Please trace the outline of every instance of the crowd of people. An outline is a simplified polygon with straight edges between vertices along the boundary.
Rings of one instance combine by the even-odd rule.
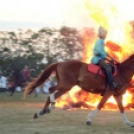
[[[24,85],[25,84],[29,81],[30,81],[31,76],[28,66],[25,66],[23,70],[20,70],[15,68],[10,75],[11,76],[7,76],[3,73],[0,74],[0,87],[3,91],[7,91],[7,90],[11,91],[11,93],[12,95],[14,91],[18,89],[20,92],[21,90]]]
[[[0,73],[0,91],[9,91],[12,93],[9,95],[13,95],[15,91],[21,92],[23,88],[24,88],[26,84],[30,82],[34,79],[31,75],[31,73],[29,68],[26,64],[24,67],[24,69],[20,70],[19,69],[15,69],[13,70],[11,75],[9,76],[3,75],[5,74]],[[49,87],[56,85],[56,81],[54,77],[54,75],[51,75],[46,81],[42,87],[37,87],[39,88],[35,89],[35,96],[37,96],[37,93],[42,92],[40,93],[45,93],[45,94],[49,93]]]
[[[0,67],[0,72],[2,72],[0,78],[0,91],[3,90],[9,90],[13,92],[16,90],[21,91],[24,86],[25,86],[27,82],[29,82],[35,77],[39,75],[41,70],[45,67],[44,66],[40,68],[40,64],[37,63],[43,63],[44,65],[48,65],[55,62],[60,62],[72,59],[78,60],[82,59],[83,43],[82,44],[81,32],[74,28],[70,28],[64,26],[59,29],[53,29],[45,27],[39,30],[40,31],[35,31],[28,29],[25,31],[21,30],[15,31],[17,32],[0,31],[0,47],[3,51],[1,54],[2,59],[3,61]],[[44,92],[44,93],[48,93],[47,89],[55,83],[51,79],[49,79],[45,82],[43,86],[40,90]],[[23,60],[25,65],[28,61],[28,66],[26,66],[22,69],[21,64],[22,66]],[[37,91],[35,92],[39,92],[39,88],[35,90]],[[33,59],[34,56],[34,60],[31,60],[31,54]],[[18,61],[16,57],[20,57]],[[10,61],[13,61],[12,65],[11,65]],[[15,66],[18,68],[13,68]],[[10,62],[5,62],[5,61],[9,61]],[[24,61],[26,58],[26,62]],[[8,74],[8,76],[6,75],[4,74]]]

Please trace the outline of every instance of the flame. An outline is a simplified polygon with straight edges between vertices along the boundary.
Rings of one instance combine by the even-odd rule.
[[[85,28],[83,34],[82,33],[83,38],[83,42],[85,50],[84,49],[83,60],[84,62],[89,63],[93,55],[92,51],[96,40],[97,40],[97,30],[100,25],[106,28],[108,32],[108,33],[105,43],[106,41],[106,51],[112,55],[117,61],[122,62],[128,58],[133,52],[134,39],[134,35],[131,34],[134,33],[134,29],[130,23],[130,19],[131,19],[134,13],[134,9],[132,5],[134,5],[134,1],[132,0],[126,1],[128,0],[83,0],[87,13],[89,16],[89,18],[93,20],[96,25],[96,27],[92,28]],[[96,107],[99,102],[100,102],[101,96],[97,95],[90,94],[80,90],[80,88],[76,87],[74,87],[69,93],[60,98],[57,102],[57,106],[63,107],[65,106],[72,107],[72,105],[81,102],[84,104],[84,108],[89,108]],[[132,93],[127,91],[123,96],[123,106],[127,106],[132,103],[133,99],[133,95]],[[111,97],[107,102],[104,107],[104,108],[109,109],[116,109],[117,105],[113,97]],[[81,92],[80,96],[77,92]],[[134,81],[134,78],[131,80]],[[83,105],[80,107],[83,108]],[[127,7],[126,5],[127,2]]]

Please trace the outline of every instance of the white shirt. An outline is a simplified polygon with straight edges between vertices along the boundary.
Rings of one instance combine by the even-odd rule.
[[[0,79],[0,87],[3,88],[7,88],[6,82],[7,84],[7,78],[5,76],[1,76]]]

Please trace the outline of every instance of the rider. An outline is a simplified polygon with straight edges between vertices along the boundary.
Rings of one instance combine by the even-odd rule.
[[[94,56],[91,61],[93,64],[97,64],[101,66],[105,71],[107,76],[110,87],[112,90],[118,88],[119,84],[115,83],[112,75],[112,70],[111,66],[108,65],[105,61],[106,58],[110,58],[112,61],[116,61],[105,51],[104,46],[105,44],[104,43],[105,37],[106,39],[107,31],[101,26],[100,25],[98,32],[98,36],[99,38],[96,42],[94,48]]]

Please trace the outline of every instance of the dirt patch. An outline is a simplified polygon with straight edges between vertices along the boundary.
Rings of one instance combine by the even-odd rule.
[[[12,101],[6,100],[6,98],[2,101],[0,103],[0,133],[3,134],[90,134],[132,134],[134,131],[134,129],[131,128],[126,126],[123,122],[122,118],[119,112],[120,111],[117,111],[103,110],[98,113],[93,120],[93,122],[92,126],[87,126],[86,123],[87,119],[87,115],[92,111],[90,110],[78,109],[64,110],[57,108],[56,109],[52,111],[52,113],[44,115],[39,118],[35,120],[33,118],[34,113],[38,112],[43,108],[44,102],[41,100],[44,99],[44,96],[38,96],[38,98],[34,98],[34,96],[29,96],[32,97],[26,100],[28,101],[24,102],[23,102],[19,100],[19,97],[22,97],[22,95],[15,94],[17,95],[12,98],[13,99]],[[130,119],[133,123],[134,121],[134,116],[133,111],[126,111],[129,120]],[[0,96],[0,97],[4,97],[2,96],[4,95]]]

